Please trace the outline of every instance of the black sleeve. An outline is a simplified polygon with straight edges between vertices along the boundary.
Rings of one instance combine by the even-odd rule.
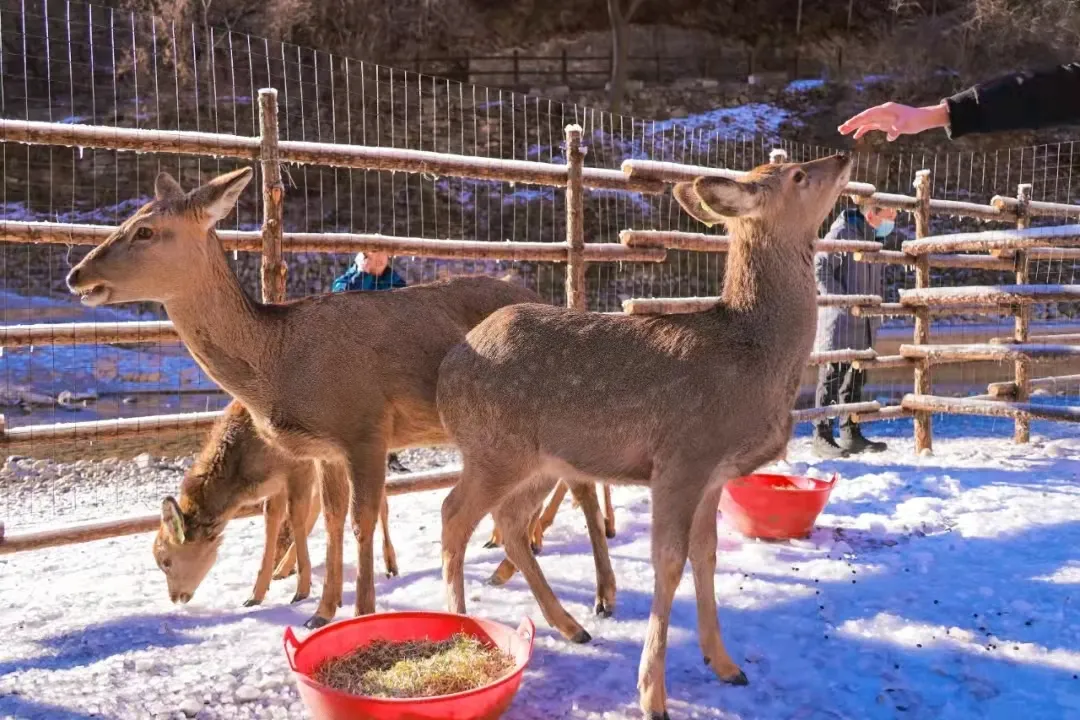
[[[1063,124],[1080,123],[1080,63],[1069,63],[1049,70],[1018,73],[997,78],[972,87],[946,99],[949,112],[949,136],[955,139],[967,134],[1024,129],[1036,129]]]

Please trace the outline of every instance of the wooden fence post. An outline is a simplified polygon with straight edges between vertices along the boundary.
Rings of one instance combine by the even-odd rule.
[[[282,249],[283,233],[283,186],[280,164],[277,95],[277,89],[265,88],[259,90],[260,147],[260,161],[262,173],[263,216],[261,270],[262,299],[263,303],[280,303],[286,300],[287,267],[283,259]],[[293,543],[293,533],[289,523],[283,523],[275,550],[275,568]]]
[[[930,171],[925,169],[917,172],[914,182],[917,203],[914,211],[916,230],[916,238],[923,238],[930,235],[930,198],[931,194]],[[915,451],[932,450],[932,428],[931,413],[924,411],[916,411],[914,419]],[[930,312],[928,307],[920,307],[915,310],[914,343],[921,345],[929,344],[930,336]],[[931,374],[930,363],[925,360],[917,360],[914,369],[914,394],[926,395],[931,393]],[[918,255],[916,262],[916,288],[930,288],[930,274],[929,255]]]
[[[513,52],[513,68],[514,84],[515,88],[520,85],[520,71],[519,50],[515,49]]]
[[[263,181],[262,189],[263,197],[262,254],[261,268],[262,300],[267,303],[280,303],[286,299],[286,278],[287,268],[282,258],[283,222],[283,192],[278,141],[277,89],[267,88],[259,90],[260,142],[260,159]]]
[[[561,52],[561,71],[562,85],[569,87],[568,64],[568,50],[564,47]]]
[[[583,211],[583,193],[582,172],[586,150],[581,147],[582,129],[580,125],[572,124],[565,127],[568,172],[567,176],[566,201],[567,242],[569,247],[567,267],[566,292],[567,307],[579,310],[585,310],[587,306],[585,278]]]
[[[1015,401],[1026,402],[1030,394],[1030,360],[1026,358],[1018,358],[1014,364],[1014,380],[1016,388]],[[1017,304],[1013,309],[1015,320],[1013,340],[1017,343],[1024,343],[1028,341],[1031,312],[1030,304]],[[1017,229],[1025,229],[1030,225],[1029,204],[1031,200],[1032,184],[1019,184],[1017,194]],[[1016,281],[1017,285],[1026,285],[1029,280],[1027,251],[1017,250],[1014,255]],[[1018,417],[1015,421],[1014,443],[1028,443],[1030,439],[1030,417]]]

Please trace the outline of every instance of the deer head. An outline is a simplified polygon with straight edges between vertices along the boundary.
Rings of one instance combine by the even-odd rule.
[[[194,537],[186,525],[184,516],[176,500],[171,496],[165,498],[162,504],[160,527],[153,545],[153,553],[158,566],[165,573],[171,601],[175,603],[188,603],[216,560],[222,536],[218,533]]]
[[[68,287],[86,306],[138,301],[165,302],[181,291],[191,292],[189,270],[194,265],[203,265],[212,252],[220,255],[220,244],[210,241],[215,224],[229,214],[254,172],[249,168],[243,168],[220,176],[186,194],[168,173],[158,174],[155,186],[155,198],[141,208],[104,242],[89,253],[67,276]]]
[[[674,185],[673,195],[686,212],[708,226],[724,221],[737,235],[740,230],[763,229],[770,236],[805,238],[808,233],[816,238],[817,230],[831,210],[849,178],[852,161],[845,155],[839,154],[806,163],[768,164],[757,167],[738,180],[708,176]]]

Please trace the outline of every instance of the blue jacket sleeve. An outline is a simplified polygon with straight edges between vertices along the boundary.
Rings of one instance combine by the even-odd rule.
[[[342,292],[350,290],[351,282],[355,276],[351,269],[349,271],[335,279],[332,284],[331,292]]]
[[[391,289],[402,288],[406,287],[407,285],[406,281],[395,271],[391,271]]]

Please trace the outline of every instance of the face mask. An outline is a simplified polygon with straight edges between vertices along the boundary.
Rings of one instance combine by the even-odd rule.
[[[875,230],[875,236],[879,238],[887,237],[893,230],[895,224],[893,220],[882,220],[878,227]]]

